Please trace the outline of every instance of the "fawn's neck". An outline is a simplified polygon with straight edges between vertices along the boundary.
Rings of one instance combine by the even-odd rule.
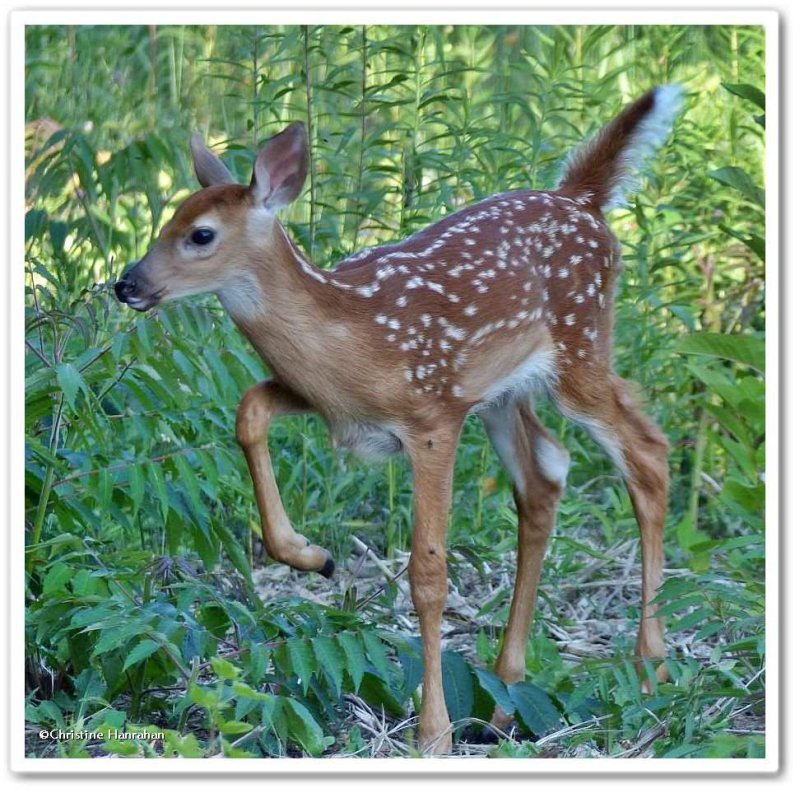
[[[217,295],[236,325],[248,339],[271,370],[280,380],[307,396],[310,389],[296,380],[316,362],[323,368],[329,361],[331,341],[348,336],[341,326],[341,318],[348,316],[346,308],[340,305],[345,296],[331,285],[323,272],[309,263],[291,241],[280,224],[276,220],[257,242],[243,252],[243,260]]]

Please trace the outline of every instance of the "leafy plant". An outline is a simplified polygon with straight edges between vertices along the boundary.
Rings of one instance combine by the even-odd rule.
[[[540,414],[572,450],[573,470],[545,568],[525,681],[506,686],[491,672],[510,598],[515,518],[507,479],[474,417],[465,426],[456,469],[448,567],[455,586],[474,607],[458,624],[476,635],[477,655],[444,651],[447,705],[462,741],[499,706],[516,722],[493,756],[758,756],[763,754],[764,631],[765,359],[763,129],[764,36],[762,28],[742,26],[405,26],[41,26],[26,29],[26,611],[27,722],[40,728],[98,732],[101,738],[29,741],[30,755],[241,756],[408,753],[421,673],[419,639],[399,622],[401,588],[396,581],[365,591],[355,575],[305,601],[264,595],[250,572],[264,560],[249,477],[231,433],[239,396],[266,373],[213,298],[198,298],[134,317],[117,305],[109,288],[127,263],[137,260],[194,184],[186,141],[199,128],[241,180],[247,180],[257,144],[291,120],[305,120],[312,149],[308,189],[284,217],[293,238],[323,267],[360,248],[412,233],[455,208],[500,190],[553,184],[564,153],[628,99],[661,81],[686,83],[691,100],[673,139],[654,162],[631,206],[610,218],[623,246],[624,269],[616,311],[617,369],[641,383],[653,413],[672,440],[672,486],[666,548],[670,573],[657,601],[674,639],[667,661],[671,683],[645,696],[628,649],[636,629],[635,519],[611,468],[584,435],[543,404]],[[277,423],[270,437],[277,480],[292,522],[344,560],[354,533],[400,570],[412,525],[409,468],[396,460],[383,469],[333,457],[322,421],[307,417]],[[367,708],[392,725],[394,741],[355,718]],[[115,740],[113,730],[146,729],[164,738]]]

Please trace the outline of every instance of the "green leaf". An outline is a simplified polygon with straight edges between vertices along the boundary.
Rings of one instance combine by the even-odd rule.
[[[44,722],[40,721],[39,723],[47,723],[48,721],[63,729],[66,725],[61,710],[56,703],[50,700],[44,700],[38,704],[37,709],[40,716],[46,716]]]
[[[404,700],[412,696],[417,689],[422,680],[424,672],[422,657],[421,642],[418,638],[414,638],[404,643],[406,647],[398,647],[398,657],[403,671],[402,696]]]
[[[473,681],[469,666],[461,655],[452,651],[443,651],[442,656],[442,665],[443,685],[446,704],[451,720],[455,722],[471,717],[474,700]]]
[[[133,512],[137,513],[141,506],[144,497],[145,489],[144,475],[139,465],[135,464],[130,464],[127,470],[128,474],[129,493],[132,503]]]
[[[496,705],[497,705],[507,714],[512,714],[515,710],[515,706],[509,694],[507,685],[495,674],[488,670],[476,667],[472,670],[481,688],[488,693]]]
[[[57,380],[70,408],[74,409],[78,391],[86,391],[86,386],[81,375],[75,367],[70,363],[61,363],[56,368]]]
[[[50,221],[49,228],[51,241],[54,251],[58,254],[63,254],[67,233],[67,227],[65,223],[61,221]]]
[[[698,332],[682,339],[674,348],[675,352],[689,354],[708,355],[745,364],[763,373],[765,369],[765,340],[753,336],[738,334],[726,334],[706,332]]]
[[[216,520],[212,522],[212,528],[215,534],[220,541],[227,555],[237,570],[247,582],[251,580],[251,567],[248,559],[242,547],[241,541],[235,537],[233,533],[224,521]]]
[[[314,656],[307,640],[297,637],[293,637],[287,641],[287,648],[291,666],[291,671],[299,680],[303,693],[307,692],[310,681],[315,671]]]
[[[762,261],[765,261],[766,255],[765,242],[764,237],[756,234],[748,234],[737,230],[725,224],[721,223],[719,227],[723,231],[741,242],[751,249]]]
[[[228,735],[242,735],[248,733],[254,729],[253,725],[242,721],[230,720],[222,723],[219,728],[221,733]]]
[[[138,643],[134,648],[127,656],[124,663],[122,671],[124,672],[130,667],[138,663],[147,658],[159,649],[160,645],[151,639],[145,639]]]
[[[166,730],[164,740],[165,748],[169,748],[173,753],[185,758],[200,758],[204,756],[203,752],[196,737],[191,733],[185,736],[181,736],[178,732],[171,730]]]
[[[190,466],[186,458],[186,454],[176,454],[173,459],[176,468],[179,475],[178,480],[179,485],[183,493],[186,494],[193,513],[202,513],[204,509],[200,488],[197,479],[197,471]]]
[[[330,678],[337,696],[341,695],[342,684],[345,666],[342,650],[330,636],[318,636],[311,639],[315,657],[321,667]]]
[[[760,110],[765,111],[765,95],[760,89],[750,84],[742,83],[732,84],[723,82],[721,86],[731,93],[754,103]]]
[[[259,756],[257,755],[235,746],[230,742],[224,738],[221,738],[221,743],[224,756],[228,758],[254,758]]]
[[[723,485],[720,497],[725,503],[732,507],[739,507],[743,517],[747,517],[753,526],[760,528],[762,523],[762,516],[765,503],[765,489],[762,483],[749,486],[730,478]]]
[[[756,187],[751,178],[743,169],[737,166],[725,166],[709,172],[709,176],[720,183],[733,188],[740,192],[745,198],[763,209],[765,205],[765,194],[763,188]]]
[[[394,675],[388,659],[386,648],[378,636],[373,631],[366,630],[363,636],[364,645],[369,659],[380,678],[390,685],[393,683]]]
[[[269,727],[280,740],[285,741],[288,730],[288,724],[286,718],[286,712],[288,708],[286,707],[287,697],[273,696],[269,700],[264,702],[261,713],[261,723]]]
[[[25,234],[26,242],[32,238],[40,235],[45,227],[47,220],[47,213],[39,209],[31,209],[25,213]]]
[[[95,715],[94,719],[102,719],[99,722],[100,726],[122,730],[125,724],[128,719],[128,715],[126,711],[119,711],[112,708],[107,709],[99,712]]]
[[[706,607],[698,609],[683,617],[670,627],[676,633],[693,628],[699,624],[708,621],[716,616],[715,612],[711,609]]]
[[[113,755],[134,756],[138,756],[140,752],[140,748],[135,740],[130,741],[114,740],[108,740],[103,743],[103,747],[106,752]]]
[[[305,706],[295,699],[285,698],[285,713],[288,724],[288,737],[303,748],[306,753],[312,756],[320,756],[325,748],[324,735],[322,729]]]
[[[169,511],[169,498],[163,468],[149,461],[146,465],[147,478],[154,491],[160,511],[161,521],[165,522]]]
[[[374,708],[383,709],[395,716],[403,718],[406,714],[405,701],[400,701],[395,689],[391,687],[382,679],[372,672],[366,671],[358,693],[361,697]]]
[[[515,707],[516,713],[528,729],[534,734],[540,736],[556,730],[560,725],[560,715],[545,691],[532,683],[523,681],[511,685],[508,689],[510,697]]]
[[[244,683],[237,680],[232,683],[232,689],[236,696],[259,702],[265,702],[271,700],[274,696],[273,694],[256,690]]]
[[[43,595],[51,595],[56,592],[67,592],[66,584],[74,577],[74,569],[67,565],[57,562],[49,568],[42,584],[43,590]]]
[[[145,318],[137,323],[136,328],[138,339],[148,356],[152,355],[153,349],[152,341],[150,337],[150,333],[151,323],[149,319]]]
[[[147,626],[133,620],[116,627],[101,630],[99,639],[93,650],[92,656],[97,656],[112,650],[117,650],[121,648],[125,642],[136,636],[146,631]]]
[[[211,665],[215,673],[220,679],[227,680],[236,680],[241,674],[240,670],[227,660],[218,657],[210,658]]]
[[[215,689],[194,684],[190,684],[188,693],[188,697],[190,702],[208,710],[213,711],[218,707],[219,701],[219,695]]]
[[[353,684],[354,691],[358,693],[366,668],[366,657],[362,644],[354,633],[345,632],[338,635],[337,639],[345,654],[347,665],[347,672]]]
[[[225,609],[215,603],[207,603],[200,608],[197,616],[200,623],[214,636],[219,639],[224,637],[231,625],[231,621]]]

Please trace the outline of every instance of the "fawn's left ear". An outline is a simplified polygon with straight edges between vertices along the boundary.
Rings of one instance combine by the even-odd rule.
[[[308,150],[304,125],[300,122],[295,122],[280,133],[268,140],[259,152],[255,162],[250,188],[255,200],[271,210],[275,210],[295,200],[300,193],[306,177],[308,166]]]
[[[196,132],[191,136],[190,144],[194,168],[199,182],[204,187],[219,184],[235,183],[236,180],[218,156],[213,153],[206,147],[200,134]]]

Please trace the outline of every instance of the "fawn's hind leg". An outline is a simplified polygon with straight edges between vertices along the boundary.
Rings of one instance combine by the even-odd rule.
[[[668,486],[667,441],[658,426],[643,413],[633,393],[631,385],[610,371],[597,367],[589,373],[577,373],[561,378],[556,402],[564,415],[583,425],[601,446],[623,475],[630,496],[640,532],[642,564],[642,609],[636,651],[640,659],[662,659],[665,654],[662,620],[655,616],[657,608],[652,602],[663,580],[663,532],[666,515]],[[661,683],[667,678],[664,664],[657,668],[657,678]]]
[[[554,524],[558,502],[565,483],[570,461],[568,452],[540,423],[527,402],[521,401],[481,411],[481,416],[492,444],[512,479],[518,518],[518,538],[517,567],[509,620],[496,666],[497,675],[507,684],[523,680],[525,672],[525,653],[532,621],[543,559]],[[492,722],[500,728],[506,727],[511,719],[498,708]]]

